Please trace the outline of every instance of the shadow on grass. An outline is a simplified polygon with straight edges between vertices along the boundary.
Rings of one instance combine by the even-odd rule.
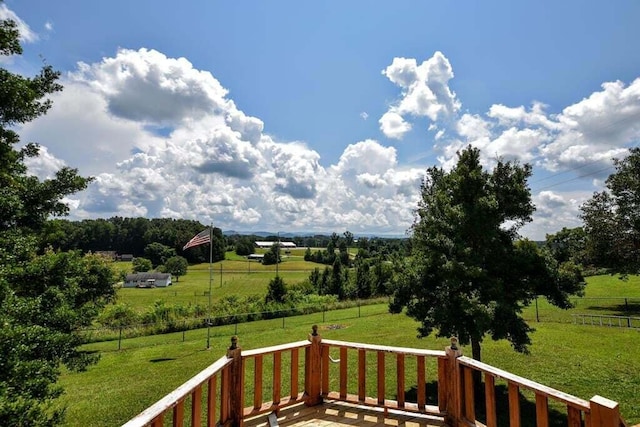
[[[611,305],[609,306],[590,306],[586,308],[594,311],[614,311],[613,315],[620,316],[640,316],[640,303],[632,302],[633,303]]]
[[[508,387],[505,385],[496,385],[495,392],[497,423],[498,426],[509,426],[509,408]],[[536,409],[535,402],[530,401],[521,393],[519,393],[521,427],[536,427],[537,423],[536,418]],[[481,383],[479,387],[476,387],[475,396],[475,411],[476,419],[486,424],[486,415],[485,400],[484,383]],[[549,408],[548,413],[548,425],[551,427],[566,427],[568,422],[567,414],[559,411],[553,408]],[[425,384],[427,405],[438,406],[438,389],[437,381]],[[412,386],[409,390],[405,391],[405,400],[408,402],[417,402],[417,390],[416,386]]]
[[[172,361],[177,359],[175,358],[158,358],[154,359],[150,359],[150,362],[155,363],[159,362]]]

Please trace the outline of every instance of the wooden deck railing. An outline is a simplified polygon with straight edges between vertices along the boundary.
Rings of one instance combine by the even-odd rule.
[[[449,426],[497,426],[496,380],[506,381],[508,392],[508,418],[510,427],[519,427],[521,422],[520,403],[520,390],[528,390],[535,394],[535,418],[538,427],[549,427],[549,400],[556,401],[565,407],[569,427],[619,427],[624,425],[616,402],[597,396],[587,401],[463,356],[452,338],[452,345],[441,351],[374,345],[322,339],[314,326],[308,340],[242,352],[235,337],[226,355],[127,423],[124,427],[162,426],[164,418],[172,414],[174,426],[201,426],[206,419],[206,425],[241,426],[246,418],[269,412],[277,412],[283,407],[302,402],[308,406],[320,405],[325,398],[381,408],[426,414],[442,417]],[[476,394],[481,383],[474,384],[475,378],[484,379],[484,400],[482,417],[476,417]],[[395,388],[389,389],[386,379],[393,375]],[[407,384],[415,388],[415,395],[407,396]],[[305,350],[302,362],[300,351]],[[264,389],[271,390],[265,397]],[[207,394],[202,396],[206,384]]]
[[[191,404],[190,418],[192,426],[200,426],[202,422],[203,412],[205,412],[206,426],[213,427],[218,422],[225,423],[230,420],[228,397],[230,393],[230,368],[234,360],[225,355],[207,368],[173,391],[131,420],[123,425],[123,427],[141,427],[145,426],[160,427],[164,426],[164,417],[172,411],[173,421],[173,426],[180,426],[184,425],[185,409],[185,403],[190,396]],[[203,410],[203,388],[206,383],[207,388],[206,405]],[[218,394],[217,384],[220,384],[220,393]],[[217,410],[219,411],[219,418],[215,419]]]
[[[537,426],[549,426],[549,399],[560,403],[566,410],[568,426],[619,427],[623,422],[619,412],[618,403],[596,395],[589,401],[584,400],[483,363],[467,357],[462,356],[455,359],[459,368],[460,382],[459,394],[456,398],[457,410],[456,418],[471,425],[478,425],[475,413],[475,397],[474,372],[480,372],[484,377],[484,405],[485,423],[480,423],[490,427],[497,427],[497,413],[495,387],[496,379],[506,380],[508,393],[508,410],[509,426],[514,427],[519,427],[521,422],[520,405],[520,390],[529,390],[535,394],[535,409]]]

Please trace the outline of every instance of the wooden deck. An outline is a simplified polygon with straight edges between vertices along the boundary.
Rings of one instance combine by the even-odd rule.
[[[546,427],[550,425],[549,400],[564,406],[568,426],[599,427],[622,427],[626,425],[620,415],[618,403],[597,395],[587,401],[462,355],[454,337],[444,351],[375,345],[322,339],[314,324],[307,340],[244,351],[237,344],[237,337],[232,337],[227,354],[130,420],[124,427],[161,427],[172,418],[171,426],[177,427],[206,425],[210,427],[335,426],[396,426],[435,427],[498,426],[498,406],[497,383],[508,388],[508,409],[499,415],[507,415],[510,427],[521,427],[521,391],[527,390],[535,395],[535,417],[537,426]],[[477,402],[476,396],[479,386],[484,390]],[[475,408],[483,405],[478,415]],[[415,389],[415,396],[406,392]]]
[[[375,427],[399,426],[414,427],[441,427],[446,426],[442,418],[415,413],[392,410],[385,411],[381,408],[359,405],[333,400],[329,400],[317,406],[308,407],[301,403],[280,410],[277,416],[273,414],[263,414],[244,421],[244,427],[268,427],[276,425],[282,427],[350,427],[354,426]]]

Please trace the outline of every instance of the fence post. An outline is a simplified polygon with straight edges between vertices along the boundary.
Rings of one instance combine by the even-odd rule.
[[[118,347],[118,350],[121,350],[122,333],[122,326],[120,326],[119,329]]]
[[[591,418],[591,427],[619,427],[621,424],[621,419],[619,411],[619,406],[617,402],[608,399],[597,395],[596,395],[590,400]]]
[[[321,366],[322,362],[321,357],[321,336],[317,333],[318,325],[312,325],[312,334],[309,334],[308,338],[311,343],[311,345],[305,349],[305,396],[304,400],[306,406],[313,406],[322,403],[321,388]]]
[[[459,340],[455,337],[451,337],[451,345],[445,348],[445,352],[447,357],[446,406],[446,413],[445,420],[448,426],[455,427],[461,425],[462,403],[462,399],[463,393],[461,381],[460,369],[457,362],[457,358],[463,355],[457,345]]]
[[[237,427],[242,427],[243,423],[244,389],[243,361],[241,353],[241,348],[237,346],[238,337],[234,335],[231,339],[231,345],[227,352],[227,357],[233,360],[230,371],[230,390],[229,397],[230,419],[233,425]]]

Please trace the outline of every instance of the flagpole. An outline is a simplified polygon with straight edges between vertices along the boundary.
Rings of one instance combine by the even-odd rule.
[[[213,243],[213,227],[211,222],[209,233],[210,240],[209,245],[210,243],[209,260],[209,283],[208,306],[208,311],[207,334],[207,349],[210,349],[210,339],[211,317],[211,312],[212,286],[213,274],[212,257],[213,249],[212,251]]]

